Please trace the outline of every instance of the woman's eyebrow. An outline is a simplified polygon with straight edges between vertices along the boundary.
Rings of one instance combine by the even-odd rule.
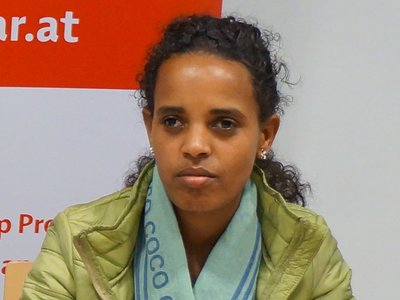
[[[218,109],[213,109],[209,112],[213,115],[222,115],[235,117],[240,118],[246,118],[244,114],[238,110],[234,108],[216,108]]]
[[[210,110],[210,114],[213,115],[221,115],[234,117],[239,118],[246,118],[246,116],[236,108],[215,108]],[[161,107],[157,109],[157,113],[162,115],[173,114],[181,114],[185,112],[185,109],[179,106],[161,106]]]
[[[185,110],[181,107],[175,106],[161,106],[157,111],[158,114],[164,114],[162,115],[169,114],[177,114],[185,112],[183,111]]]

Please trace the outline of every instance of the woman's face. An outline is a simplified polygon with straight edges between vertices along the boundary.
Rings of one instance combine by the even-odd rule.
[[[174,56],[163,63],[159,71],[155,88],[154,105],[154,112],[151,113],[145,109],[143,114],[150,142],[153,148],[160,176],[169,197],[178,211],[209,212],[222,210],[235,211],[239,203],[243,187],[250,176],[256,157],[262,148],[268,150],[279,126],[279,117],[275,115],[261,125],[258,118],[258,105],[255,99],[254,90],[249,72],[242,64],[213,55],[201,53],[193,53]]]

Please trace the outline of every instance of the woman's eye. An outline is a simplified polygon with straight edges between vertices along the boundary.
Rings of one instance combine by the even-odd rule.
[[[231,130],[236,128],[237,126],[236,122],[234,120],[228,119],[222,119],[217,122],[216,121],[215,127],[219,129],[226,130]]]
[[[174,117],[169,117],[165,118],[163,122],[164,122],[164,123],[167,127],[174,128],[181,127],[183,125],[181,121],[178,118]]]

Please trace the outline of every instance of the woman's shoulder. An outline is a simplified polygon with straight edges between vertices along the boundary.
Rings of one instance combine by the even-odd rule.
[[[78,218],[82,215],[86,216],[92,214],[96,215],[102,212],[110,212],[110,208],[113,211],[125,206],[130,197],[132,186],[112,193],[101,197],[97,199],[84,203],[77,204],[64,209],[62,213],[69,218]]]
[[[315,226],[320,230],[325,231],[329,230],[329,229],[324,217],[319,214],[310,208],[306,207],[303,207],[296,204],[290,203],[286,203],[288,210],[298,218],[300,218],[306,220]]]
[[[132,187],[129,187],[89,202],[71,206],[65,209],[56,216],[53,221],[53,226],[58,227],[57,225],[63,224],[63,228],[68,227],[72,235],[76,235],[83,230],[87,230],[88,228],[113,226],[128,208],[133,205],[132,191]]]
[[[53,221],[53,228],[57,228],[59,224],[63,228],[68,227],[73,236],[84,231],[88,231],[109,228],[117,228],[125,219],[134,220],[140,217],[146,196],[148,187],[151,181],[152,175],[152,169],[150,165],[144,169],[133,186],[126,187],[118,191],[95,200],[86,203],[74,205],[67,208],[56,216]]]

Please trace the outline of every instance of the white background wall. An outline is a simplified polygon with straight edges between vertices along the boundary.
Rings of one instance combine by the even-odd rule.
[[[276,146],[279,156],[286,160],[295,162],[313,186],[314,194],[309,206],[325,216],[339,242],[342,253],[352,268],[354,292],[359,299],[397,299],[396,286],[400,274],[400,260],[397,255],[400,244],[400,223],[398,218],[400,186],[398,179],[400,143],[398,138],[400,107],[398,90],[400,41],[399,37],[400,19],[398,15],[400,4],[394,1],[286,1],[224,0],[224,14],[235,13],[244,17],[256,18],[262,26],[271,28],[281,34],[283,39],[281,54],[291,67],[293,81],[301,77],[301,82],[292,90],[286,91],[294,97],[294,104],[287,109]],[[68,89],[13,89],[1,88],[0,93],[0,219],[9,218],[14,225],[10,233],[2,235],[0,242],[0,266],[4,259],[33,259],[40,247],[44,232],[34,233],[32,226],[27,226],[22,234],[17,232],[19,214],[29,214],[38,219],[49,219],[66,206],[91,200],[120,188],[129,164],[147,145],[132,91]],[[0,295],[3,280],[0,275]]]
[[[119,189],[123,186],[123,179],[132,161],[146,149],[147,141],[141,121],[141,115],[138,109],[132,91],[113,90],[0,88],[0,221],[5,229],[5,219],[10,220],[12,227],[8,233],[1,234],[0,245],[0,270],[4,265],[4,260],[33,260],[38,253],[45,233],[43,224],[39,224],[38,233],[35,233],[35,220],[47,220],[53,218],[55,214],[70,205],[90,201]],[[20,215],[28,215],[33,217],[33,223],[23,226],[23,232],[19,232]],[[0,273],[0,298],[3,293],[3,274]],[[23,221],[29,223],[26,216]]]
[[[400,65],[399,61],[400,47],[400,3],[396,1],[347,1],[343,0],[327,1],[308,0],[304,1],[277,0],[273,1],[237,0],[225,0],[223,10],[225,14],[236,13],[244,17],[254,17],[265,27],[270,27],[282,35],[282,55],[288,63],[294,80],[301,78],[301,82],[292,90],[286,91],[294,97],[294,104],[287,110],[276,146],[278,154],[286,160],[295,162],[302,171],[305,178],[312,183],[315,194],[309,205],[325,217],[338,241],[341,251],[353,270],[353,289],[358,299],[398,299],[398,281],[400,277],[400,259],[398,255],[400,248],[400,186],[399,182],[400,158],[400,92]]]

